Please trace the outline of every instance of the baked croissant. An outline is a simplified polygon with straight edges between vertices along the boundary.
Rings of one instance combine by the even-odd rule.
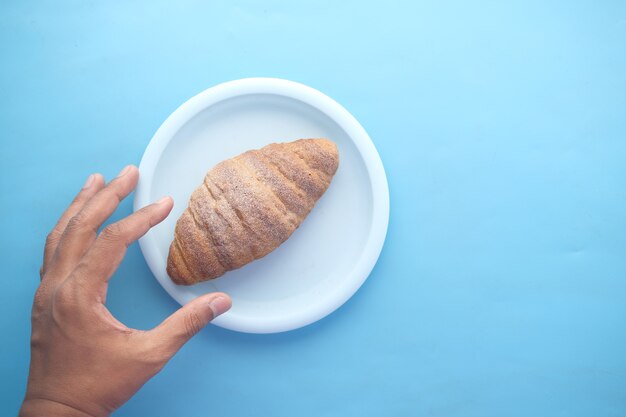
[[[288,238],[301,223],[328,187],[338,167],[338,153],[336,145],[328,139],[302,139],[287,143],[274,143],[257,150],[248,151],[238,156],[219,163],[207,173],[202,184],[191,195],[188,206],[177,222],[167,261],[167,272],[175,284],[189,285],[216,278],[231,270],[239,268],[270,253]]]

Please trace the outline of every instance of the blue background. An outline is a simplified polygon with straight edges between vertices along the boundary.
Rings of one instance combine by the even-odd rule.
[[[116,415],[123,416],[592,416],[625,416],[626,407],[626,3],[622,1],[289,1],[213,1],[6,1],[0,3],[1,258],[3,287],[0,297],[1,352],[0,415],[16,414],[24,392],[28,365],[30,303],[36,288],[44,238],[89,173],[97,171],[110,178],[127,163],[138,163],[151,136],[170,113],[189,97],[219,82],[250,76],[274,76],[306,83],[337,99],[359,119],[374,140],[387,170],[391,195],[391,218],[386,244],[376,268],[360,291],[336,313],[304,329],[277,335],[239,334],[211,326],[200,333]],[[127,325],[150,329],[178,307],[152,276],[135,244],[111,284],[108,306]],[[131,200],[123,202],[115,218],[131,213]]]

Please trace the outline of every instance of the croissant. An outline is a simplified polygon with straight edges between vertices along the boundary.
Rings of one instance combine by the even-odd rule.
[[[298,227],[328,187],[338,167],[338,153],[336,144],[326,139],[301,139],[293,142],[271,144],[257,150],[251,150],[231,159],[220,162],[207,173],[202,184],[191,195],[188,206],[177,222],[167,261],[167,272],[175,284],[189,285],[216,278],[231,270],[239,268],[270,253],[286,240]]]

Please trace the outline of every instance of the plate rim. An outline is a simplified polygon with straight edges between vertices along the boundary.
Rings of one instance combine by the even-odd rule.
[[[388,228],[390,207],[388,185],[385,170],[379,154],[371,139],[363,127],[351,113],[332,98],[313,88],[297,82],[279,78],[253,77],[224,82],[208,88],[187,100],[168,116],[155,133],[146,147],[139,164],[140,178],[134,197],[133,210],[136,211],[150,203],[149,196],[153,181],[154,173],[163,152],[171,140],[185,124],[202,111],[224,100],[247,95],[260,94],[269,94],[283,96],[300,101],[313,107],[327,116],[341,127],[356,147],[365,165],[372,191],[372,214],[369,234],[360,257],[356,260],[343,285],[331,293],[326,303],[313,305],[316,309],[295,318],[286,317],[278,323],[256,323],[231,317],[227,314],[218,317],[211,322],[223,328],[248,333],[277,333],[296,329],[313,323],[329,315],[350,299],[367,279],[377,262],[384,245]],[[172,298],[182,305],[184,301],[179,298],[179,294],[171,289],[157,272],[160,268],[157,264],[159,256],[153,235],[150,231],[138,240],[141,252],[154,277]]]

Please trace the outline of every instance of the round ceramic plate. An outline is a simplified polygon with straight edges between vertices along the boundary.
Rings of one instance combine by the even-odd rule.
[[[171,114],[158,130],[146,149],[139,168],[141,175],[134,202],[135,211],[167,194],[174,198],[175,206],[169,217],[140,239],[140,247],[151,270],[164,289],[181,305],[206,292],[221,291],[229,294],[233,301],[232,309],[212,322],[218,326],[243,332],[268,333],[285,331],[301,327],[325,317],[349,299],[364,282],[378,259],[386,235],[389,213],[389,198],[386,177],[379,155],[364,129],[350,113],[331,98],[305,85],[280,79],[250,78],[220,84],[193,97]],[[166,272],[167,257],[176,222],[186,207],[192,191],[201,183],[207,171],[220,161],[271,143],[318,137],[330,138],[338,145],[340,159],[339,168],[327,191],[293,235],[272,253],[237,270],[228,272],[220,278],[192,286],[178,286],[171,281]]]

